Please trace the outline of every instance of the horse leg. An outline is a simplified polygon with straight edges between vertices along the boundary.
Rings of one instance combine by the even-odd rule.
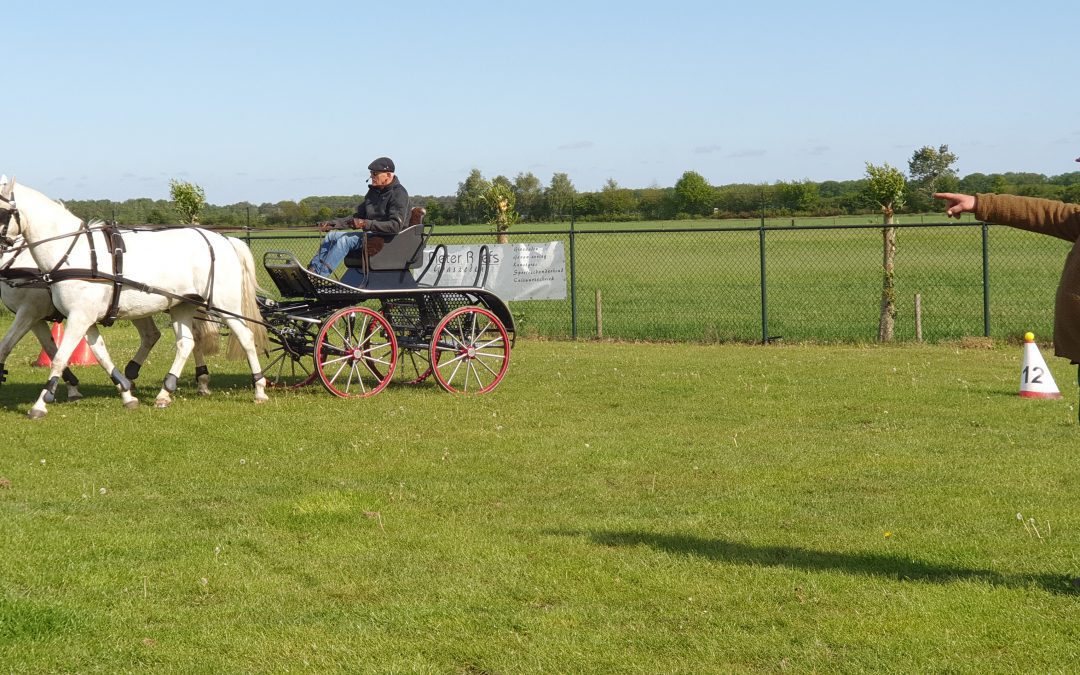
[[[153,347],[159,339],[161,334],[152,317],[147,316],[139,319],[133,319],[132,323],[138,331],[140,338],[140,346],[136,353],[125,366],[124,375],[133,385],[139,374],[141,367]]]
[[[7,357],[21,339],[31,328],[33,319],[20,307],[16,313],[15,318],[8,330],[0,341],[0,385],[5,380],[5,376],[7,372],[4,368],[4,363]]]
[[[4,366],[6,359],[17,344],[28,331],[33,331],[43,349],[51,359],[55,353],[56,349],[48,323],[42,318],[54,311],[46,291],[40,295],[38,290],[21,289],[21,293],[4,288],[10,293],[4,302],[16,308],[14,321],[0,342],[0,385],[5,381],[7,372]],[[61,375],[67,384],[67,398],[72,401],[83,398],[78,389],[79,379],[66,367]]]
[[[132,388],[149,353],[160,338],[161,334],[152,317],[144,317],[140,319],[133,319],[132,323],[138,331],[140,336],[140,348],[125,367],[124,375],[132,382]],[[209,380],[209,373],[205,358],[196,341],[193,351],[196,367],[195,373],[199,395],[210,395]]]
[[[86,333],[87,344],[103,370],[108,374],[115,384],[125,407],[132,410],[138,406],[138,400],[132,393],[133,385],[127,377],[120,374],[106,348],[104,340],[99,331],[96,323],[90,326]]]
[[[197,386],[197,393],[203,396],[207,396],[211,394],[209,386],[210,377],[204,354],[197,344],[192,351],[196,367],[195,371]]]
[[[179,376],[194,346],[194,340],[192,328],[193,307],[186,305],[180,305],[169,311],[172,318],[172,326],[176,340],[176,354],[171,367],[164,379],[163,386],[155,399],[155,407],[160,408],[168,407],[172,402],[172,394],[177,388]]]
[[[56,351],[56,344],[53,340],[53,335],[49,331],[49,323],[41,320],[40,312],[35,311],[28,302],[23,302],[15,313],[15,319],[0,341],[0,385],[8,375],[8,370],[2,366],[19,341],[31,330],[40,343],[42,348],[51,360]],[[79,390],[79,380],[69,368],[64,368],[64,379],[68,387],[68,401],[77,401],[83,397]]]
[[[220,346],[220,339],[218,324],[210,320],[201,309],[195,313],[192,326],[195,343],[193,351],[196,366],[195,371],[198,395],[210,395],[209,382],[210,378],[208,368],[206,364],[206,357],[218,353]]]
[[[54,341],[48,321],[40,320],[33,323],[30,328],[41,345],[43,350],[50,359],[54,358],[57,350],[57,346]],[[65,367],[61,376],[67,386],[67,401],[74,401],[80,400],[84,397],[78,389],[79,380],[69,367]],[[0,369],[2,369],[2,363],[0,363]]]
[[[232,334],[240,344],[246,354],[253,376],[253,381],[255,390],[254,403],[261,403],[270,399],[265,392],[266,380],[262,373],[254,338],[252,333],[243,320],[234,317],[230,317],[225,320]]]
[[[28,413],[29,419],[41,419],[47,415],[47,404],[54,402],[56,389],[64,369],[78,344],[93,325],[93,320],[87,317],[74,314],[67,319],[65,334],[53,357],[49,377],[46,384]],[[102,342],[101,347],[102,353],[106,355]],[[99,355],[95,350],[95,356]]]

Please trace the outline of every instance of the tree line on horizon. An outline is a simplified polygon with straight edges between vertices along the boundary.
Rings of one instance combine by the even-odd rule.
[[[698,172],[686,171],[672,187],[625,188],[610,178],[600,190],[591,192],[578,191],[567,173],[554,173],[546,186],[531,172],[520,173],[512,179],[501,175],[488,180],[475,168],[459,185],[456,195],[438,196],[413,195],[412,204],[428,208],[425,221],[437,225],[494,224],[502,232],[513,223],[568,221],[634,221],[733,218],[834,216],[880,213],[882,208],[871,192],[868,177],[839,181],[780,181],[770,184],[738,183],[712,186]],[[898,213],[925,213],[939,210],[930,196],[932,191],[1017,194],[1080,203],[1080,171],[1053,176],[1026,172],[974,173],[959,178],[952,167],[957,158],[943,145],[936,149],[927,145],[913,153]],[[350,215],[363,195],[341,196],[312,196],[296,201],[255,204],[244,202],[222,206],[205,203],[196,218],[202,226],[229,228],[272,228],[309,226],[318,221]],[[191,221],[190,211],[177,201],[142,198],[117,202],[106,200],[70,200],[64,204],[80,218],[110,220],[123,224],[166,224]]]

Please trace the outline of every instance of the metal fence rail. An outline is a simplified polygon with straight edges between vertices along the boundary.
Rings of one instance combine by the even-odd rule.
[[[509,232],[510,243],[563,241],[567,257],[567,299],[510,303],[521,334],[550,337],[593,337],[601,330],[606,339],[759,342],[773,340],[843,342],[871,341],[877,337],[882,287],[882,225],[834,225],[785,227],[654,229],[579,229]],[[895,260],[896,340],[913,340],[916,336],[915,296],[920,297],[922,337],[932,342],[971,336],[1014,337],[1028,330],[1050,337],[1054,294],[1069,243],[1011,228],[970,222],[897,225],[898,247]],[[305,262],[317,251],[318,235],[284,235],[256,232],[242,234],[258,260],[267,249],[287,249]],[[492,244],[493,233],[444,228],[434,233],[437,244]],[[274,287],[264,278],[263,288]]]

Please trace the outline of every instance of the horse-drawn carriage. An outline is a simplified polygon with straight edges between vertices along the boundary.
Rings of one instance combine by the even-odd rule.
[[[413,208],[407,228],[390,237],[362,231],[363,245],[345,260],[346,271],[338,281],[307,270],[289,251],[269,251],[263,256],[264,267],[280,293],[281,300],[261,299],[261,311],[273,346],[264,373],[272,386],[297,387],[320,381],[332,393],[341,397],[364,397],[380,392],[391,380],[417,385],[432,376],[447,391],[458,393],[485,393],[495,388],[506,374],[514,338],[514,320],[505,302],[483,286],[489,268],[487,248],[482,246],[473,282],[467,286],[439,286],[447,260],[445,246],[436,246],[424,261],[431,227],[423,223],[424,208]]]
[[[116,385],[126,408],[138,405],[131,388],[142,360],[133,360],[122,373],[113,364],[96,325],[125,319],[148,324],[138,356],[144,356],[157,338],[151,315],[168,312],[176,335],[176,355],[154,403],[158,408],[170,405],[185,362],[194,351],[197,363],[216,346],[217,323],[228,325],[231,353],[246,356],[252,375],[255,403],[266,401],[266,385],[297,386],[319,379],[331,393],[343,397],[365,397],[379,392],[394,378],[417,384],[432,376],[450,392],[485,393],[495,388],[506,374],[514,338],[514,320],[504,301],[483,287],[490,260],[484,247],[472,286],[439,285],[447,258],[441,245],[424,260],[430,228],[422,223],[423,209],[413,209],[408,227],[393,236],[363,233],[362,254],[346,260],[346,274],[339,280],[311,273],[288,251],[270,251],[264,257],[265,267],[281,298],[258,297],[254,258],[244,241],[199,228],[127,229],[98,221],[87,223],[35,190],[20,185],[17,204],[14,182],[0,183],[0,243],[12,257],[30,253],[38,274],[28,281],[44,285],[50,297],[38,320],[55,310],[66,317],[66,331],[54,357],[48,381],[28,413],[32,419],[45,417],[71,353],[84,335],[97,360]],[[263,348],[271,357],[265,372],[261,362]],[[206,368],[197,369],[201,393]]]

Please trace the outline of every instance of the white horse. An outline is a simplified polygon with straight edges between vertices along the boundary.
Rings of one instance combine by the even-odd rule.
[[[50,330],[49,321],[63,319],[54,306],[48,288],[36,283],[24,283],[40,273],[28,248],[21,245],[21,239],[12,248],[0,251],[0,300],[14,315],[14,320],[0,342],[0,385],[4,382],[6,374],[5,362],[10,353],[27,332],[32,331],[49,359],[54,358],[57,348]],[[137,379],[142,364],[160,337],[160,332],[151,316],[131,320],[140,335],[140,348],[125,368],[124,375],[131,381]],[[217,352],[216,334],[211,339],[196,339],[195,357],[197,390],[200,395],[209,395],[209,373],[204,357]],[[61,374],[67,386],[67,399],[71,401],[82,399],[82,394],[78,389],[79,379],[66,367]],[[3,184],[7,179],[0,179]]]
[[[13,181],[0,188],[0,238],[8,240],[18,235],[25,237],[37,267],[48,277],[53,305],[67,317],[66,330],[53,362],[49,380],[28,414],[33,419],[45,417],[63,370],[79,341],[84,337],[100,363],[117,385],[125,407],[136,407],[139,401],[130,393],[130,382],[113,366],[95,323],[109,316],[115,282],[120,284],[114,313],[117,318],[136,319],[168,310],[176,337],[176,356],[154,403],[160,408],[171,404],[178,377],[194,345],[193,327],[196,317],[204,311],[212,318],[226,323],[230,329],[230,353],[245,353],[252,372],[257,403],[268,399],[257,353],[267,349],[265,328],[259,320],[255,265],[249,249],[239,240],[197,228],[123,231],[123,256],[115,259],[100,222],[85,224],[64,207],[39,192]]]

